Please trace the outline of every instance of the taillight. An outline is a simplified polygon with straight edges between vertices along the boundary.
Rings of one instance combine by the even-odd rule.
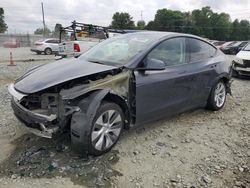
[[[80,48],[79,44],[75,43],[74,44],[74,52],[80,52]]]

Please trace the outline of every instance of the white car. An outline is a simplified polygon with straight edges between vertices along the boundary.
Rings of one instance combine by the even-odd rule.
[[[237,53],[237,54],[233,60],[232,65],[233,76],[237,77],[238,76],[250,76],[250,43],[248,43],[241,51]]]
[[[36,52],[38,54],[44,53],[46,55],[50,55],[54,53],[58,52],[59,46],[59,39],[51,38],[47,39],[42,39],[36,42],[35,42],[33,47],[31,47],[31,51]]]

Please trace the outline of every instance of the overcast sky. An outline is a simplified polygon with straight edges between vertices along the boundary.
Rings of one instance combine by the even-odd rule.
[[[166,8],[175,10],[190,11],[194,9],[198,9],[204,6],[209,6],[216,12],[225,12],[229,13],[232,19],[238,18],[241,19],[246,19],[250,20],[250,0],[43,0],[46,25],[51,29],[53,29],[56,23],[60,23],[64,26],[69,26],[71,21],[75,20],[79,22],[97,24],[103,26],[108,26],[111,22],[113,13],[120,11],[127,12],[132,16],[134,21],[136,22],[141,19],[141,11],[143,11],[143,19],[147,22],[154,19],[154,15],[158,9]],[[3,7],[5,12],[5,20],[8,25],[8,33],[33,33],[35,29],[42,26],[41,0],[0,0],[0,7]]]

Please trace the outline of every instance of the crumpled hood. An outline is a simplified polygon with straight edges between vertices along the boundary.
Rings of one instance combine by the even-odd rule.
[[[83,60],[73,58],[71,59],[66,59],[60,60],[55,62],[42,65],[32,69],[25,73],[24,75],[17,79],[14,86],[16,90],[23,93],[28,94],[34,93],[46,89],[64,82],[72,80],[78,78],[90,75],[115,69],[117,69],[117,67],[88,62]]]

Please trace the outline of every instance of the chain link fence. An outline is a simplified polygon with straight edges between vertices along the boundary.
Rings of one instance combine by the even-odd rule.
[[[6,45],[6,43],[16,41],[17,44],[18,42],[18,46],[23,47],[29,47],[33,45],[37,40],[43,39],[43,37],[42,35],[26,34],[0,34],[0,47],[3,47],[5,42]]]

